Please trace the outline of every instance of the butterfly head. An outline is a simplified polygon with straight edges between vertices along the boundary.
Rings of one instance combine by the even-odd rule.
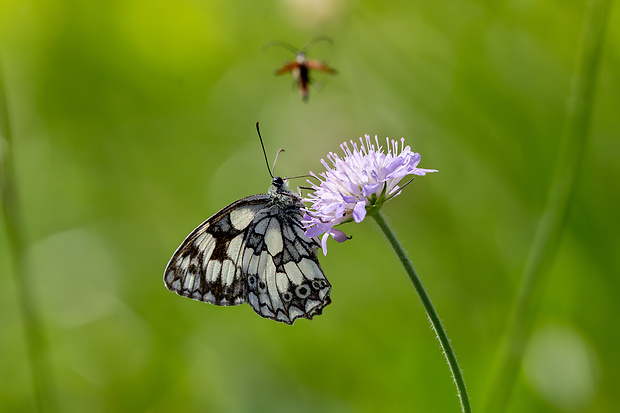
[[[288,206],[297,203],[298,197],[288,188],[288,179],[280,177],[274,177],[268,192],[268,195],[270,195],[272,200],[277,201],[279,204]]]
[[[275,191],[279,192],[284,191],[288,191],[287,179],[277,176],[272,179],[272,187]]]

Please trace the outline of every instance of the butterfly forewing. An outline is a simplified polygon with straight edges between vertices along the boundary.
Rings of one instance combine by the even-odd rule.
[[[281,178],[275,178],[269,194],[251,196],[234,202],[205,221],[188,236],[172,257],[165,271],[164,282],[169,289],[180,295],[218,305],[236,305],[247,301],[260,316],[290,324],[298,318],[310,318],[321,313],[323,308],[330,303],[330,286],[321,268],[315,253],[319,246],[316,240],[305,237],[302,225],[302,205],[298,197],[286,189]]]
[[[198,226],[182,243],[172,257],[166,269],[164,280],[167,287],[180,295],[218,305],[236,305],[245,302],[245,283],[241,276],[241,272],[236,264],[241,254],[244,236],[249,225],[257,213],[268,201],[268,195],[256,195],[239,200],[220,211]]]

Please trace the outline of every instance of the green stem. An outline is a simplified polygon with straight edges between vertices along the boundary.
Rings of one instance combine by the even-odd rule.
[[[563,134],[562,145],[552,181],[546,206],[538,226],[526,266],[519,291],[491,379],[486,408],[488,413],[500,413],[505,411],[519,368],[520,362],[536,310],[537,304],[555,256],[566,220],[577,177],[580,170],[589,127],[597,72],[611,4],[612,0],[591,0],[589,5],[578,53],[577,67],[574,76],[568,101],[566,122]]]
[[[2,215],[7,236],[7,242],[14,272],[18,304],[24,330],[25,342],[33,387],[36,410],[42,412],[55,410],[51,392],[51,379],[49,373],[49,362],[47,358],[45,341],[36,301],[32,295],[32,288],[29,288],[29,276],[28,263],[26,257],[22,222],[17,194],[12,155],[12,138],[2,68],[2,61],[0,55],[0,198],[2,202]]]
[[[379,211],[377,211],[372,216],[375,220],[387,238],[397,255],[413,284],[428,315],[432,325],[439,340],[452,373],[454,381],[456,385],[461,402],[462,411],[465,413],[471,413],[471,408],[464,380],[460,369],[457,362],[456,357],[444,328],[430,299],[424,288],[403,248]]]

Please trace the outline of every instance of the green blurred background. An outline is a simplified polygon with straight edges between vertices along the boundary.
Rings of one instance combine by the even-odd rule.
[[[484,405],[494,359],[545,201],[557,155],[585,8],[585,1],[469,1],[289,0],[275,1],[142,0],[0,0],[0,30],[17,181],[31,273],[27,291],[41,314],[52,378],[50,389],[61,412],[374,412],[378,411],[459,412],[455,387],[440,348],[409,279],[372,220],[342,228],[354,238],[343,244],[332,242],[322,265],[333,287],[331,305],[313,321],[301,320],[291,327],[258,317],[248,305],[225,309],[182,298],[166,290],[162,281],[164,266],[180,242],[201,221],[237,198],[266,191],[270,182],[253,124],[259,120],[270,159],[279,147],[287,150],[278,160],[277,173],[288,176],[321,171],[320,158],[346,140],[368,134],[405,140],[423,157],[420,166],[441,171],[417,180],[383,209],[408,252],[442,318],[461,365],[475,412]],[[616,412],[620,378],[619,283],[620,127],[620,13],[614,8],[602,58],[589,139],[567,227],[545,288],[508,412]],[[0,233],[0,411],[31,412],[35,405],[15,282],[4,227]],[[274,70],[293,55],[282,48],[261,48],[274,39],[300,46],[317,35],[329,35],[335,42],[317,44],[308,52],[339,70],[338,76],[316,75],[324,88],[310,90],[309,103],[302,102],[289,77],[273,77]]]

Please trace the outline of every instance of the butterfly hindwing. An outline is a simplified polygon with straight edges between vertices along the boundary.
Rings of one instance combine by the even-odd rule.
[[[331,287],[324,275],[315,253],[319,246],[316,240],[305,237],[301,221],[301,205],[296,203],[284,210],[277,204],[260,210],[247,232],[243,262],[249,264],[241,266],[247,270],[247,300],[259,315],[289,324],[298,318],[310,318],[321,313],[323,308],[331,302],[329,294]]]
[[[286,188],[282,178],[275,178],[268,194],[255,195],[236,201],[203,222],[181,244],[169,262],[164,275],[164,281],[168,289],[180,295],[217,305],[228,306],[248,302],[259,315],[292,325],[297,318],[310,318],[321,313],[323,308],[330,303],[330,286],[321,268],[315,253],[319,246],[318,242],[305,236],[302,224],[302,205],[300,199]]]

